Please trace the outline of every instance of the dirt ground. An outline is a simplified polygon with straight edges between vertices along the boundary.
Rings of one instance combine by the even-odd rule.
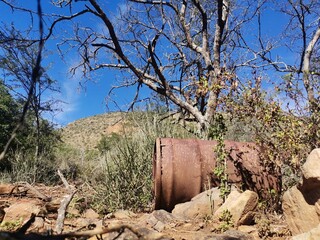
[[[28,239],[32,240],[41,239],[124,239],[228,239],[289,239],[289,231],[284,221],[283,216],[275,214],[271,215],[261,215],[255,225],[249,226],[241,226],[237,228],[233,228],[225,223],[215,222],[209,217],[205,219],[179,219],[173,218],[171,214],[164,211],[151,211],[147,213],[134,213],[130,211],[122,210],[102,216],[82,205],[80,210],[77,201],[83,193],[79,192],[74,196],[67,208],[65,208],[66,212],[62,213],[65,217],[62,222],[58,220],[59,216],[59,211],[63,210],[63,200],[70,196],[70,189],[68,190],[63,186],[58,186],[50,187],[42,185],[32,186],[25,183],[20,183],[12,185],[0,184],[0,218],[1,222],[0,229],[0,240],[5,240],[9,239],[13,240]],[[62,234],[67,233],[73,234],[62,235],[58,238],[57,227],[59,223],[62,230]],[[29,235],[35,233],[40,235]],[[228,230],[224,232],[221,230]]]

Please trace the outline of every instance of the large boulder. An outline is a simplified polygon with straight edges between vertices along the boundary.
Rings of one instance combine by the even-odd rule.
[[[296,186],[293,187],[285,192],[283,196],[282,206],[287,223],[292,234],[295,235],[307,232],[316,227],[317,227],[320,222],[320,154],[320,149],[314,149],[308,156],[306,161],[302,167],[302,182]]]
[[[316,210],[315,206],[307,203],[306,198],[303,193],[295,186],[290,189],[284,193],[282,206],[287,223],[291,232],[294,235],[306,232],[317,226],[319,223],[319,219]]]
[[[316,240],[320,239],[320,225],[318,225],[318,226],[309,231],[292,237],[291,240]]]
[[[214,150],[219,142],[206,140],[190,139],[157,138],[154,149],[153,166],[154,193],[155,199],[154,203],[155,210],[162,209],[171,212],[177,204],[189,201],[195,196],[206,190],[207,182],[211,187],[216,187],[220,185],[220,180],[213,171],[217,164],[218,155]],[[257,192],[261,198],[269,197],[271,189],[277,193],[281,193],[281,178],[280,173],[277,168],[270,169],[263,166],[261,159],[261,154],[262,150],[254,143],[249,143],[229,141],[225,141],[225,151],[228,152],[225,164],[225,172],[228,176],[228,183],[238,186],[240,189],[251,190]]]
[[[235,190],[230,193],[228,197],[222,206],[214,213],[214,218],[218,220],[225,211],[229,211],[232,217],[232,219],[234,226],[247,225],[251,224],[253,220],[255,215],[255,211],[258,203],[258,197],[257,193],[253,192],[254,191],[246,190],[245,192],[241,193]]]
[[[307,158],[306,162],[303,164],[302,169],[302,173],[303,181],[301,185],[299,187],[302,191],[306,192],[320,187],[320,148],[316,149],[314,149],[309,155]]]

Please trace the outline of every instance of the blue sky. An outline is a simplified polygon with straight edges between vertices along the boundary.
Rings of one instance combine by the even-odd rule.
[[[47,116],[50,120],[63,126],[78,119],[98,114],[106,113],[108,111],[115,111],[119,109],[111,104],[109,109],[106,108],[106,99],[108,92],[117,78],[121,78],[120,72],[103,70],[94,80],[94,82],[86,82],[82,88],[78,83],[82,82],[81,73],[77,73],[72,77],[68,70],[77,63],[78,58],[75,52],[68,55],[64,62],[58,56],[56,45],[57,41],[48,41],[47,48],[51,53],[44,63],[46,65],[50,65],[48,72],[51,77],[58,81],[58,85],[60,89],[60,93],[55,93],[51,96],[46,96],[58,99],[64,102],[59,106],[63,111],[55,114],[54,116]],[[0,6],[1,21],[7,24],[13,23],[21,29],[25,29],[31,24],[29,16],[22,12],[16,11],[12,12],[9,7]],[[269,10],[263,20],[265,27],[264,32],[274,37],[279,33],[275,29],[282,29],[281,24],[284,24],[284,20],[283,15],[276,14],[273,10]],[[114,98],[120,107],[123,107],[130,103],[134,95],[136,88],[118,90]],[[108,7],[111,14],[117,14],[117,9],[123,1],[114,1],[110,0],[104,2]],[[28,8],[36,9],[36,1],[16,1],[23,2],[23,7]],[[43,1],[43,12],[50,12],[53,7],[49,3],[49,1]],[[63,23],[57,27],[57,31],[61,31],[60,36],[65,31],[69,31],[63,28]],[[34,28],[38,27],[38,19],[34,19]],[[101,25],[97,23],[93,22],[98,30]],[[90,21],[90,19],[83,19],[83,21]],[[84,4],[80,2],[75,5]],[[146,94],[146,91],[141,92]]]
[[[54,116],[50,115],[45,115],[48,119],[63,126],[78,119],[94,115],[118,110],[118,108],[111,104],[109,108],[106,107],[106,99],[108,92],[112,86],[111,82],[119,76],[119,72],[109,71],[103,71],[94,81],[89,81],[84,84],[80,85],[82,81],[80,72],[72,76],[69,71],[72,66],[77,63],[78,59],[75,53],[65,59],[65,61],[61,60],[57,52],[56,41],[49,41],[45,47],[50,51],[48,58],[44,59],[43,64],[45,66],[49,66],[48,71],[51,78],[57,80],[60,91],[59,93],[51,93],[47,97],[61,100],[62,102],[57,106],[63,110],[62,112],[56,112]],[[1,4],[0,13],[2,17],[1,22],[9,25],[12,23],[19,29],[27,29],[31,24],[29,15],[20,11],[11,11],[11,9],[3,4]],[[119,106],[124,107],[132,101],[133,90],[129,89],[124,89],[117,92],[117,95],[114,96]],[[111,1],[104,1],[110,9],[110,11],[115,13],[118,6],[121,1]],[[36,10],[37,2],[35,1],[19,1],[23,3],[22,7]],[[49,12],[53,8],[49,3],[49,1],[42,1],[43,12]],[[34,28],[38,28],[38,19],[34,18]],[[63,24],[57,27],[59,29]],[[99,27],[98,23],[96,27]]]

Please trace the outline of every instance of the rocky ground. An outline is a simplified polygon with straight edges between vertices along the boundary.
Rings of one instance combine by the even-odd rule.
[[[135,213],[125,210],[121,210],[105,215],[99,215],[92,209],[72,203],[75,198],[91,193],[81,192],[75,187],[68,184],[62,175],[63,186],[48,187],[40,185],[32,186],[27,183],[22,182],[14,184],[0,184],[0,240],[38,240],[47,239],[52,240],[75,239],[103,240],[110,239],[197,239],[235,240],[279,239],[303,240],[320,239],[320,149],[315,149],[310,154],[302,167],[302,181],[285,192],[282,199],[283,215],[267,213],[264,208],[264,203],[259,201],[256,193],[252,191],[239,192],[236,188],[232,188],[230,193],[224,202],[220,197],[218,188],[213,188],[201,193],[193,198],[188,202],[177,204],[171,213],[163,210],[156,210],[145,213]]]
[[[41,185],[33,186],[26,183],[19,183],[14,185],[0,184],[1,226],[0,240],[10,239],[14,240],[27,239],[35,240],[40,239],[151,239],[234,239],[288,239],[289,231],[281,215],[256,215],[256,222],[249,217],[241,223],[229,220],[227,216],[220,220],[206,213],[208,204],[203,202],[209,196],[208,192],[203,193],[196,197],[190,202],[178,205],[171,213],[161,210],[154,211],[147,213],[135,213],[125,210],[120,210],[103,216],[99,215],[92,209],[85,209],[82,213],[72,203],[66,209],[65,218],[62,225],[64,233],[73,233],[68,235],[58,235],[58,212],[62,207],[65,198],[70,196],[70,191],[63,186],[50,187]],[[235,195],[237,199],[244,198],[239,195]],[[30,233],[37,233],[42,235],[30,235]],[[244,225],[248,220],[251,225]],[[239,203],[234,203],[240,207]]]

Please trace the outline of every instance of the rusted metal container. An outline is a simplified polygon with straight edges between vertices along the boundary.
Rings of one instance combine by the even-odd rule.
[[[188,201],[193,197],[210,187],[219,186],[219,181],[213,172],[216,165],[216,155],[214,151],[217,141],[212,141],[192,139],[184,139],[158,138],[155,144],[153,162],[153,170],[155,209],[164,209],[168,211],[172,210],[176,204]],[[251,143],[244,143],[229,141],[225,141],[225,148],[228,154],[227,165],[227,170],[229,182],[238,186],[242,189],[249,189],[255,191],[262,196],[268,194],[269,190],[273,189],[278,192],[280,191],[280,178],[271,174],[264,169],[260,162],[259,154],[259,150],[255,144]]]

